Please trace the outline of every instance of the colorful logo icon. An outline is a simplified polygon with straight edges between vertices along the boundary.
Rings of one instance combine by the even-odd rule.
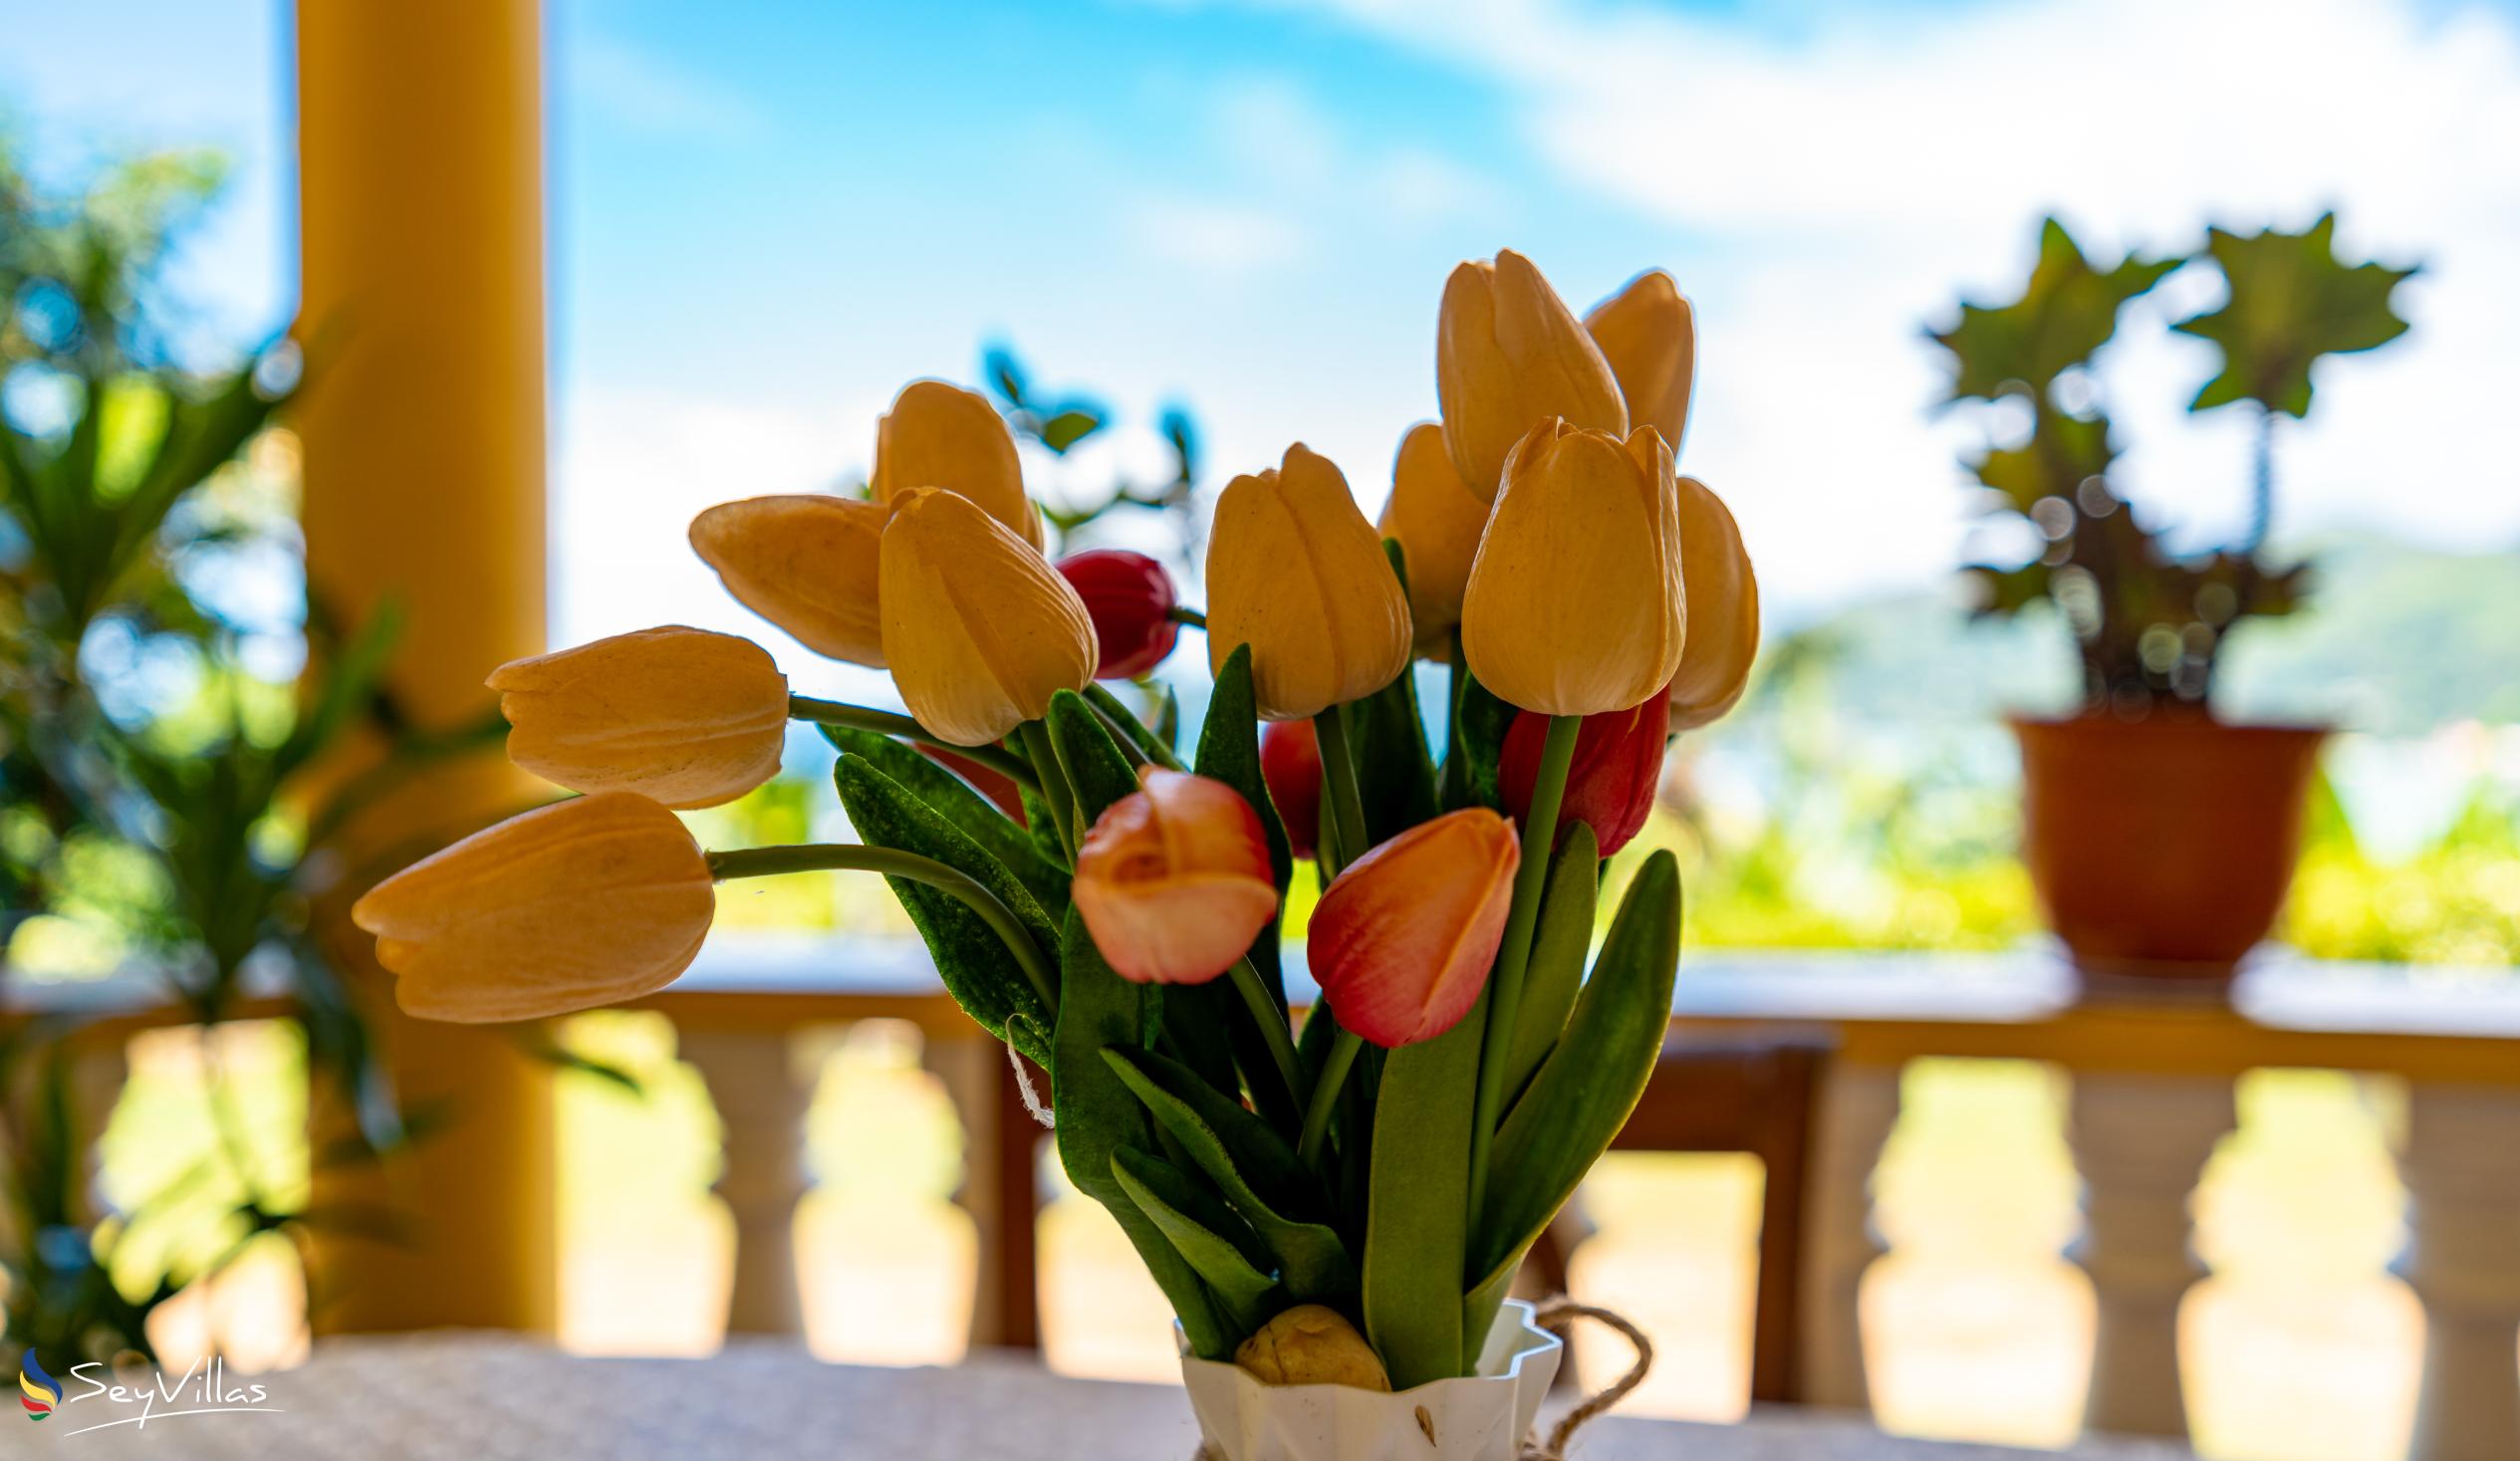
[[[43,1421],[62,1403],[63,1387],[43,1367],[34,1351],[30,1348],[22,1358],[20,1383],[22,1404],[30,1420]]]

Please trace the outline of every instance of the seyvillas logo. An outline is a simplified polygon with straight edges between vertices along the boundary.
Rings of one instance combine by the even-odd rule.
[[[48,1418],[62,1402],[62,1385],[45,1371],[34,1351],[30,1348],[21,1359],[21,1402],[30,1420],[39,1422]]]
[[[180,1417],[281,1412],[281,1408],[267,1403],[270,1394],[262,1383],[231,1383],[222,1358],[199,1359],[178,1375],[109,1371],[104,1364],[92,1361],[73,1366],[65,1377],[82,1389],[65,1397],[62,1384],[47,1373],[30,1350],[21,1363],[21,1401],[30,1418],[39,1421],[64,1412],[67,1407],[103,1400],[106,1409],[83,1409],[69,1416],[74,1425],[63,1432],[64,1438],[125,1425],[143,1430],[152,1424]]]

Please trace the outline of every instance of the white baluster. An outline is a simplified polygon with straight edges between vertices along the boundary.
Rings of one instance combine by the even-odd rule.
[[[1856,1408],[1869,1407],[1860,1316],[1860,1291],[1865,1272],[1885,1250],[1872,1214],[1872,1183],[1884,1147],[1898,1117],[1900,1073],[1898,1068],[1840,1064],[1832,1069],[1823,1092],[1814,1148],[1803,1303],[1805,1394],[1811,1403]]]
[[[2179,1305],[2203,1271],[2191,1248],[2190,1198],[2219,1139],[2236,1126],[2234,1087],[2230,1080],[2097,1074],[2074,1078],[2069,1137],[2085,1186],[2086,1231],[2071,1253],[2094,1283],[2097,1317],[2092,1382],[2085,1409],[2086,1426],[2094,1430],[2180,1436],[2187,1431],[2177,1343]]]
[[[2399,1270],[2423,1302],[2426,1319],[2425,1356],[2411,1461],[2505,1461],[2520,1454],[2520,1091],[2417,1086],[2409,1094],[2407,1142],[2399,1167],[2410,1196],[2410,1243]]]
[[[1016,1254],[1010,1222],[1031,1222],[1033,1214],[1010,1214],[1001,1210],[1010,1196],[1000,1142],[1021,1141],[1027,1154],[1043,1132],[1030,1119],[1008,1110],[1004,1093],[1008,1074],[1006,1047],[975,1029],[957,1036],[929,1034],[921,1060],[946,1089],[964,1132],[964,1178],[953,1200],[971,1216],[977,1239],[970,1339],[973,1346],[1037,1345],[1037,1317],[1023,1290],[1034,1271],[1029,1247]]]
[[[806,1189],[803,1155],[804,1122],[813,1096],[811,1073],[797,1071],[786,1031],[694,1028],[680,1033],[680,1056],[700,1072],[723,1125],[723,1171],[712,1189],[734,1217],[735,1251],[726,1325],[729,1334],[803,1335],[804,1329],[794,1238],[796,1208]]]

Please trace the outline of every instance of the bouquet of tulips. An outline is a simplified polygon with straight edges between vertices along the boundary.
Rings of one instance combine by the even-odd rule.
[[[1693,370],[1691,314],[1666,274],[1648,272],[1580,322],[1527,260],[1510,252],[1456,269],[1443,295],[1436,365],[1442,419],[1406,433],[1379,533],[1335,465],[1301,445],[1221,493],[1206,561],[1205,634],[1214,686],[1195,746],[1177,747],[1099,681],[1153,669],[1196,614],[1151,560],[1106,550],[1052,563],[1006,425],[982,396],[931,380],[908,385],[882,422],[869,499],[792,495],[730,502],[700,514],[690,540],[735,598],[820,654],[890,670],[907,715],[792,695],[767,653],[742,637],[662,626],[509,664],[496,671],[516,763],[581,795],[477,834],[378,885],[355,908],[412,1014],[466,1022],[547,1017],[648,993],[687,967],[711,924],[715,881],[825,867],[881,871],[921,933],[946,988],[977,1023],[1049,1073],[1059,1154],[1075,1185],[1111,1209],[1173,1306],[1191,1348],[1271,1379],[1393,1388],[1468,1373],[1523,1255],[1625,1121],[1661,1049],[1678,954],[1680,885],[1667,851],[1645,857],[1594,955],[1601,862],[1638,832],[1670,734],[1719,716],[1741,693],[1757,637],[1756,588],[1730,513],[1704,486],[1673,471]],[[836,787],[861,844],[702,851],[672,810],[726,803],[775,774],[790,719],[815,721],[839,752]],[[1281,920],[1293,859],[1310,857],[1323,887],[1305,937],[1318,998],[1297,1024],[1281,977]],[[1440,660],[1448,702],[1430,737],[1411,665]]]

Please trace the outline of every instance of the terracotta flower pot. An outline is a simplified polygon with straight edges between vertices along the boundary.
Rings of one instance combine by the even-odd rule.
[[[2013,719],[2025,763],[2023,856],[2051,925],[2086,973],[2197,979],[2226,979],[2241,957],[2264,938],[2281,908],[2296,862],[2307,788],[2325,728],[2233,725],[2196,718],[2160,716],[2138,722],[2084,715],[2066,720]]]

